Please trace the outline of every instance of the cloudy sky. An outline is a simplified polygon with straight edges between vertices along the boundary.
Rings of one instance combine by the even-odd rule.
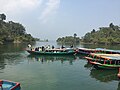
[[[28,34],[29,33],[33,35],[32,36],[43,39],[56,40],[58,37],[69,36],[73,35],[75,32],[77,35],[77,36],[81,37],[85,35],[85,33],[89,32],[93,29],[99,30],[98,29],[99,27],[108,26],[111,22],[116,25],[120,25],[120,0],[0,0],[0,13],[2,13],[6,14],[7,18],[7,21],[11,21],[18,22],[24,25]]]

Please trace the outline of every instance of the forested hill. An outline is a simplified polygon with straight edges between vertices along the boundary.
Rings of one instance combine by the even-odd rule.
[[[91,32],[86,33],[84,37],[82,37],[82,42],[86,43],[99,44],[120,44],[120,27],[116,25],[113,25],[113,23],[110,23],[108,27],[100,27],[99,30],[96,31],[94,28]]]
[[[32,34],[27,34],[25,28],[22,24],[13,22],[13,21],[6,22],[3,20],[6,20],[6,15],[4,14],[0,14],[0,44],[2,44],[8,42],[17,43],[28,42],[35,41],[35,39],[30,35]]]
[[[58,42],[56,43],[67,44],[71,44],[71,45],[75,44],[79,44],[80,42],[80,38],[76,36],[78,35],[76,34],[75,32],[73,36],[71,36],[59,37],[56,41]]]

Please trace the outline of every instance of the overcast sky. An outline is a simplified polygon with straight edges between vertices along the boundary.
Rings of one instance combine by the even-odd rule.
[[[70,36],[74,34],[75,32],[77,35],[77,36],[81,37],[85,35],[85,33],[89,32],[93,29],[99,30],[97,29],[100,27],[105,27],[112,23],[116,25],[120,25],[120,0],[0,0],[0,13],[4,13],[7,17],[7,21],[11,21],[18,22],[24,25],[28,34],[29,33],[33,35],[32,36],[43,39],[55,40],[59,37]]]

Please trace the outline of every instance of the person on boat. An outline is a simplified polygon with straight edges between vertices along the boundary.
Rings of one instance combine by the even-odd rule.
[[[70,48],[73,48],[73,45],[71,45]]]
[[[50,45],[48,45],[48,49],[50,49]]]
[[[28,48],[31,48],[32,47],[31,44],[28,44]]]
[[[36,46],[35,51],[39,51],[39,47],[37,47]]]
[[[52,49],[54,49],[54,46],[52,44]]]
[[[42,49],[43,48],[39,47],[39,51],[42,51]]]
[[[42,47],[42,51],[45,51],[45,49],[43,45]]]
[[[35,51],[35,48],[31,48],[31,51]]]
[[[62,44],[61,49],[65,48]]]
[[[32,45],[30,44],[28,44],[28,47],[31,51],[32,49]]]

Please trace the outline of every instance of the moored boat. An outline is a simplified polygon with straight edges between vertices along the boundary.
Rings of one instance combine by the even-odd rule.
[[[84,54],[89,55],[91,53],[98,53],[111,54],[120,54],[120,50],[113,50],[100,48],[93,49],[85,48],[79,48],[78,51],[79,54]]]
[[[15,82],[6,80],[0,80],[0,87],[1,89],[0,90],[21,90],[20,83],[19,82]]]
[[[120,54],[110,54],[96,53],[91,53],[87,56],[84,57],[89,61],[87,62],[91,61],[104,62],[102,63],[107,62],[112,63],[120,61]]]
[[[84,57],[88,60],[89,64],[90,62],[93,66],[94,64],[94,67],[98,69],[98,68],[107,69],[116,69],[120,67],[120,54],[99,54],[91,53],[90,55],[92,56],[88,57]]]
[[[116,69],[120,68],[120,65],[114,64],[104,64],[97,62],[90,61],[91,65],[92,63],[96,69]]]
[[[99,50],[104,53],[109,54],[120,54],[120,50],[116,50],[108,49],[100,48],[96,48],[96,50],[98,50],[99,52]]]
[[[69,48],[66,48],[62,49],[47,49],[43,51],[29,50],[27,50],[28,53],[36,55],[73,55],[77,54],[76,50],[74,49]]]
[[[91,49],[85,48],[79,48],[78,51],[79,54],[83,54],[88,55],[91,53],[99,52],[95,49]]]

